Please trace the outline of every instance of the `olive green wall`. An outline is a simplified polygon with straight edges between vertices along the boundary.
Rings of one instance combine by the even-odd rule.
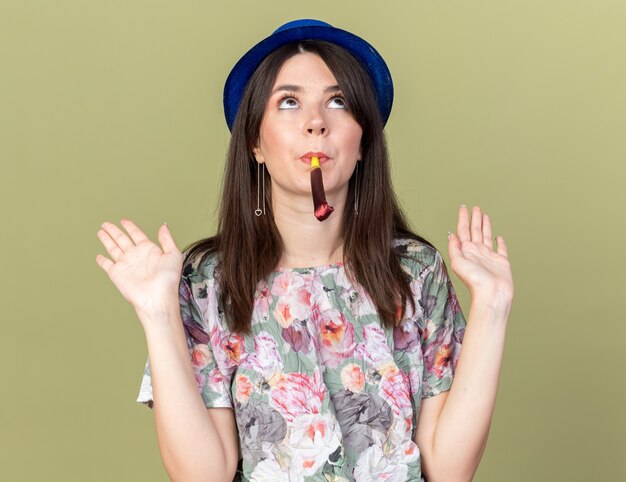
[[[386,129],[397,192],[416,230],[435,243],[448,261],[446,233],[456,227],[457,204],[480,205],[508,244],[516,289],[490,440],[475,480],[481,482],[625,480],[626,468],[624,356],[625,228],[622,206],[626,205],[626,3],[620,0],[339,2],[323,0],[299,4],[285,1],[229,3],[150,1],[12,1],[0,5],[0,190],[3,313],[0,328],[0,479],[10,481],[165,481],[151,411],[135,402],[147,352],[143,332],[133,310],[94,261],[97,253],[106,253],[95,235],[101,223],[129,216],[154,239],[160,222],[167,221],[180,246],[213,232],[214,212],[229,134],[222,112],[222,86],[231,67],[248,48],[286,21],[304,17],[318,18],[367,38],[388,61],[395,84],[395,103]],[[457,277],[453,277],[465,314],[469,309],[469,294]]]

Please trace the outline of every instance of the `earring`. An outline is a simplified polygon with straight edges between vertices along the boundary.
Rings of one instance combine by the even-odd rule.
[[[358,189],[359,169],[359,164],[362,162],[358,159],[356,165],[355,186],[355,195],[354,210],[355,214],[358,214],[358,199],[359,193]]]
[[[263,181],[262,179],[263,187],[263,210],[260,209],[260,182],[261,184],[260,175],[260,171],[261,167],[257,161],[257,209],[254,211],[257,217],[261,215],[261,214],[265,215],[265,163],[263,163]]]

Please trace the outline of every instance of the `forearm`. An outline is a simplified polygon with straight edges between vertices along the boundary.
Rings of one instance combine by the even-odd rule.
[[[150,362],[156,428],[160,452],[166,469],[172,480],[189,482],[215,480],[227,480],[225,469],[226,454],[217,431],[208,414],[198,390],[179,310],[177,305],[160,314],[140,315],[145,330]]]
[[[471,481],[479,464],[485,449],[495,404],[499,377],[503,355],[507,320],[510,308],[510,301],[495,301],[494,297],[486,298],[479,297],[472,301],[462,347],[453,382],[435,430],[432,452],[436,477],[431,481]]]

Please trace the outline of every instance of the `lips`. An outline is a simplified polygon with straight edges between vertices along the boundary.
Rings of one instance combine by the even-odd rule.
[[[310,164],[311,160],[311,157],[318,157],[318,158],[320,162],[321,163],[329,159],[329,156],[323,152],[307,152],[307,153],[301,156],[300,159],[304,162]]]

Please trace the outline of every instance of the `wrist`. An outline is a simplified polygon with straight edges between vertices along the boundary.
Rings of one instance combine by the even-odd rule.
[[[157,303],[155,303],[135,309],[140,321],[144,327],[156,325],[165,325],[173,323],[171,322],[181,323],[180,307],[178,299],[172,299],[170,300],[161,300]]]
[[[471,294],[471,307],[475,309],[486,310],[497,314],[501,314],[507,317],[512,303],[512,297],[506,293],[496,290],[490,290],[488,291],[481,291]]]

